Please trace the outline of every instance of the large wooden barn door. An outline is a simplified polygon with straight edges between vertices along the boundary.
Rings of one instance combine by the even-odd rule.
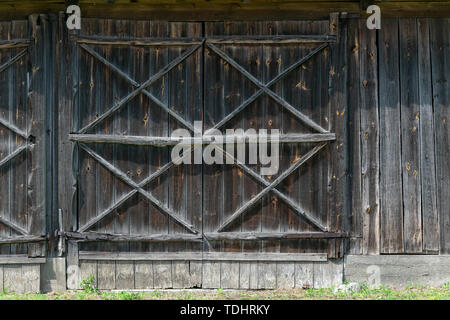
[[[282,253],[328,253],[329,258],[342,255],[342,242],[335,239],[345,236],[342,229],[343,197],[336,200],[342,190],[345,173],[343,160],[335,155],[340,152],[337,142],[341,143],[344,138],[340,133],[336,142],[336,117],[345,126],[344,116],[345,108],[336,101],[336,94],[346,97],[336,86],[337,62],[334,58],[337,53],[336,25],[327,21],[286,21],[282,22],[234,22],[206,23],[205,64],[205,131],[218,128],[225,133],[226,129],[278,129],[280,133],[280,165],[277,174],[266,176],[260,175],[261,164],[249,165],[244,163],[204,166],[204,190],[210,190],[203,196],[205,252]]]
[[[81,264],[81,275],[99,274],[98,286],[103,289],[128,288],[137,285],[147,287],[178,287],[201,286],[202,280],[219,275],[221,266],[216,260],[231,260],[229,272],[242,261],[304,261],[310,252],[319,261],[339,257],[342,252],[342,199],[337,200],[345,171],[342,159],[334,155],[336,143],[344,137],[335,133],[336,117],[343,119],[344,110],[334,104],[332,87],[337,67],[333,65],[332,49],[336,48],[337,37],[329,21],[182,23],[83,19],[81,33],[71,33],[68,43],[73,85],[66,88],[73,96],[72,103],[60,115],[60,130],[65,130],[74,147],[60,153],[59,166],[65,177],[73,175],[73,185],[66,183],[60,206],[72,213],[70,226],[58,234],[68,239],[69,287],[77,287],[80,277],[73,277]],[[244,161],[227,164],[176,164],[171,155],[172,146],[179,141],[170,137],[179,128],[204,137],[189,144],[188,152],[195,159],[194,148],[206,149],[209,140],[205,138],[216,129],[225,134],[227,129],[250,129],[278,129],[281,133],[279,170],[271,176],[260,175],[261,164],[251,165]],[[225,159],[231,156],[219,148],[214,151]]]
[[[0,264],[42,263],[44,259],[29,259],[35,257],[45,256],[45,241],[46,237],[45,216],[46,218],[44,173],[45,167],[45,111],[44,50],[45,16],[41,20],[36,16],[32,16],[29,21],[18,21],[0,22]],[[12,273],[5,276],[5,281],[20,292],[25,288],[17,288],[14,279],[20,275],[21,266],[14,265],[5,269]],[[33,269],[39,276],[39,269]]]
[[[69,256],[77,255],[87,264],[101,252],[113,252],[118,256],[125,254],[131,260],[136,260],[129,253],[149,253],[143,259],[152,260],[151,253],[156,260],[177,260],[173,253],[179,256],[184,251],[201,255],[202,221],[202,186],[201,165],[175,165],[170,156],[170,147],[162,142],[177,129],[182,128],[192,131],[194,122],[202,119],[202,24],[137,21],[82,20],[82,32],[72,38],[74,71],[74,100],[70,139],[76,143],[73,152],[73,164],[76,187],[72,229],[61,234],[71,240]],[[126,274],[134,273],[133,262],[116,267]],[[161,268],[167,276],[171,274],[170,265],[162,263]],[[115,288],[121,284],[114,284],[114,278],[111,283],[102,284],[102,288]],[[108,268],[112,265],[100,263],[99,268]],[[123,287],[131,287],[124,282]]]

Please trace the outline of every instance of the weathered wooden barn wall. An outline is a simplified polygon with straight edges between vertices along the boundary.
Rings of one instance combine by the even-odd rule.
[[[448,254],[450,245],[450,214],[448,210],[450,167],[447,160],[450,152],[447,124],[449,113],[449,18],[385,18],[379,31],[367,30],[365,19],[342,18],[337,29],[326,19],[313,20],[182,22],[112,19],[84,19],[80,33],[66,31],[63,14],[35,15],[29,21],[2,22],[0,50],[1,82],[0,140],[3,187],[9,190],[0,192],[1,230],[0,286],[11,286],[13,269],[36,287],[36,276],[43,255],[57,255],[55,229],[61,229],[58,208],[62,211],[62,234],[69,243],[62,254],[67,257],[69,288],[78,287],[75,267],[81,267],[81,276],[94,275],[100,289],[188,287],[264,288],[315,286],[328,286],[343,280],[343,255],[416,254]],[[292,142],[282,144],[280,172],[272,177],[260,177],[258,166],[198,165],[169,167],[170,146],[155,145],[155,137],[168,137],[175,128],[188,127],[199,117],[205,130],[224,124],[228,127],[280,128]],[[18,163],[10,161],[11,146],[19,147],[28,142],[33,147],[22,154],[28,170],[17,170]],[[21,48],[10,47],[19,39],[30,39],[27,55],[10,64]],[[33,244],[49,234],[47,250]],[[312,43],[291,39],[300,34],[315,38]],[[11,130],[24,134],[26,139],[13,139]],[[273,181],[280,182],[271,192],[264,191]],[[297,163],[296,171],[284,177],[284,172]],[[20,281],[16,290],[30,290]],[[21,194],[9,189],[17,187],[28,191]],[[11,33],[18,25],[24,34]],[[142,83],[150,85],[141,91]]]
[[[335,71],[345,64],[345,42],[336,43],[329,20],[318,21],[181,23],[175,22],[85,19],[79,34],[65,35],[56,55],[65,57],[57,76],[60,95],[68,98],[59,114],[60,157],[58,175],[63,183],[60,187],[60,205],[64,214],[66,236],[70,239],[68,267],[80,265],[82,276],[93,271],[104,288],[134,287],[134,277],[155,274],[155,287],[188,286],[219,287],[276,287],[278,282],[294,283],[295,266],[308,277],[329,270],[342,270],[342,263],[328,264],[324,259],[342,257],[345,234],[341,232],[345,208],[338,195],[344,194],[348,184],[345,174],[345,99],[339,90],[345,87],[346,72]],[[168,146],[153,143],[152,139],[169,136],[175,128],[192,128],[194,119],[203,121],[203,130],[234,128],[276,128],[293,141],[282,146],[279,174],[265,178],[259,175],[259,166],[233,165],[193,165],[173,166]],[[240,272],[244,278],[255,272],[261,280],[239,282]],[[140,83],[149,84],[144,93],[131,100]],[[274,195],[268,194],[271,180],[280,185]],[[331,143],[336,135],[341,146],[336,154]],[[303,106],[295,107],[297,99],[304,99]],[[62,70],[71,70],[71,81]],[[297,35],[305,35],[304,39],[292,39]],[[294,134],[304,137],[296,142]],[[287,271],[287,279],[278,278]],[[270,88],[271,98],[264,94]],[[67,144],[69,138],[78,144]],[[134,136],[147,136],[145,141]],[[328,129],[340,134],[328,134]],[[344,179],[332,179],[340,174]]]
[[[383,19],[381,29],[377,32],[367,30],[362,20],[358,29],[356,20],[350,22],[348,41],[349,95],[348,106],[349,118],[350,180],[352,184],[352,210],[349,216],[352,235],[349,252],[357,254],[389,254],[412,253],[449,254],[450,237],[448,201],[450,189],[448,183],[450,166],[448,161],[449,135],[447,120],[450,109],[449,92],[449,19]]]

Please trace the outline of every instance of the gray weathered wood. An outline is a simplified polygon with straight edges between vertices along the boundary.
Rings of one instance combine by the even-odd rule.
[[[30,258],[26,255],[0,255],[0,264],[41,264],[45,263],[46,258]]]
[[[297,169],[308,160],[316,154],[321,149],[327,144],[323,142],[316,146],[310,151],[302,157],[285,171],[276,178],[269,186],[264,189],[254,197],[233,213],[216,231],[222,231],[244,213],[249,209],[258,201],[279,184],[290,174]]]
[[[155,261],[153,263],[154,283],[154,287],[157,288],[165,289],[169,288],[173,288],[172,277],[173,279],[172,270],[172,262],[170,261]]]
[[[90,276],[93,276],[94,280],[93,285],[98,288],[98,276],[97,265],[98,265],[97,261],[80,261],[80,281],[87,280],[88,280]]]
[[[221,262],[221,268],[220,273],[221,271],[220,282],[220,288],[239,288],[240,283],[239,279],[240,275],[240,263],[238,262]]]
[[[433,105],[431,69],[430,40],[430,21],[427,19],[419,19],[417,22],[418,29],[417,33],[418,37],[418,64],[419,82],[418,86],[419,90],[420,118],[420,127],[419,131],[420,137],[420,166],[421,170],[420,175],[421,179],[423,226],[423,250],[427,252],[439,252],[439,217],[437,207],[436,194],[437,196],[436,183],[435,141],[434,136]]]
[[[96,232],[59,232],[58,234],[62,236],[66,237],[70,239],[75,239],[79,242],[103,241],[116,242],[121,242],[140,241],[144,242],[159,241],[199,241],[202,239],[202,235],[180,234],[162,234],[140,235],[113,234],[100,233]]]
[[[398,19],[385,19],[384,24],[385,28],[380,29],[378,42],[379,48],[379,67],[380,73],[379,77],[380,121],[380,198],[381,202],[380,213],[380,228],[381,238],[380,249],[382,253],[401,253],[404,251],[403,246],[403,205],[401,144],[401,139],[400,128],[401,124],[400,101],[400,87],[398,29]]]
[[[314,263],[302,262],[297,262],[299,263],[295,263],[295,288],[312,288],[314,284]]]
[[[203,263],[202,272],[202,288],[206,289],[211,288],[220,288],[220,280],[221,266],[221,262],[213,261],[206,261]]]
[[[240,262],[239,265],[239,289],[250,289],[250,267],[251,263],[249,262]]]
[[[450,281],[450,270],[448,266],[450,263],[450,256],[446,255],[437,256],[433,255],[390,255],[370,256],[348,255],[345,259],[345,280],[351,282],[355,282],[371,284],[378,279],[386,286],[401,287],[403,288],[409,285],[441,286]]]
[[[23,291],[27,293],[40,293],[40,283],[41,271],[40,273],[41,266],[38,264],[31,264],[29,265],[23,265],[22,268]]]
[[[98,289],[102,290],[103,289],[111,290],[116,289],[116,266],[115,261],[99,261],[98,264]]]
[[[115,279],[116,289],[123,290],[128,290],[136,288],[134,282],[135,276],[134,263],[132,262],[120,261],[116,261],[116,268]]]
[[[184,138],[180,137],[157,137],[139,136],[117,135],[87,134],[69,134],[69,140],[87,143],[116,143],[134,145],[147,145],[159,147],[164,147],[174,145],[200,145],[202,144],[221,145],[238,141],[249,143],[256,143],[258,136],[247,135],[243,136],[229,135],[225,137],[223,136],[218,136],[208,135],[201,137]],[[319,133],[315,134],[282,134],[277,137],[268,134],[267,141],[269,143],[275,141],[281,143],[305,143],[312,142],[333,141],[337,138],[334,133]]]
[[[419,134],[420,124],[420,112],[418,84],[418,52],[417,23],[415,18],[410,19],[400,19],[399,24],[400,73],[401,79],[400,88],[401,114],[401,139],[403,191],[404,225],[404,248],[406,253],[418,253],[422,252],[422,215],[420,161],[420,138]]]
[[[450,102],[450,92],[449,88],[450,80],[448,71],[450,67],[450,23],[449,19],[434,19],[431,24],[431,58],[433,89],[434,124],[435,134],[436,166],[437,202],[438,206],[440,230],[440,245],[439,249],[441,254],[450,254],[450,216],[447,211],[450,206],[450,168],[448,165],[448,156],[450,153],[450,132],[449,128],[450,110],[449,106]]]
[[[18,264],[14,265],[7,265],[3,266],[4,285],[4,289],[8,292],[20,293],[24,293],[25,286],[24,279],[22,276],[22,265]]]
[[[378,254],[380,249],[379,220],[380,209],[379,200],[379,128],[378,105],[378,84],[377,63],[376,30],[370,30],[366,28],[366,20],[359,20],[360,36],[360,75],[361,121],[361,169],[362,179],[361,183],[362,197],[362,212],[356,214],[363,214],[363,219],[362,250],[363,254]]]
[[[138,289],[149,289],[154,288],[153,262],[149,261],[136,261],[135,264],[135,288]]]
[[[253,44],[260,45],[267,45],[292,44],[310,43],[317,42],[321,43],[326,42],[332,42],[336,41],[336,36],[330,35],[296,35],[292,36],[288,35],[268,35],[264,36],[239,36],[217,37],[208,37],[206,40],[207,43],[221,44],[234,45],[249,45]]]
[[[344,266],[343,259],[338,260],[330,260],[326,262],[314,262],[314,281],[313,288],[329,288],[340,284],[343,282],[343,278]]]
[[[277,288],[288,289],[293,289],[295,286],[295,267],[296,263],[292,262],[280,262],[276,264],[276,271],[277,275],[276,286]]]
[[[0,291],[1,289],[3,293],[4,288],[3,283],[4,285],[4,270],[3,265],[0,265]]]
[[[274,262],[260,261],[257,268],[258,272],[258,289],[275,289],[277,285],[277,264]]]
[[[141,253],[119,252],[114,253],[81,251],[78,259],[85,261],[106,261],[110,260],[125,261],[202,261],[286,261],[326,261],[328,256],[324,253],[310,253],[312,254],[302,253],[297,254],[289,253],[252,253],[230,252],[179,252]]]
[[[221,233],[204,233],[205,237],[210,240],[257,240],[280,239],[322,239],[345,238],[349,236],[349,233],[330,232],[304,232],[290,233],[286,232],[281,233],[273,232],[223,232]]]

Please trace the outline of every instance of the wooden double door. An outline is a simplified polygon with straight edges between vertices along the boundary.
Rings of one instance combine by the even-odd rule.
[[[60,174],[67,179],[60,184],[60,205],[66,218],[64,236],[79,243],[79,249],[87,254],[99,252],[214,253],[226,251],[246,253],[327,252],[330,258],[342,254],[345,176],[342,142],[344,138],[345,112],[337,107],[340,93],[337,83],[345,78],[339,71],[344,52],[339,52],[343,36],[337,34],[338,21],[194,22],[123,21],[83,19],[81,31],[67,35],[64,40],[66,63],[71,82],[64,86],[69,98],[60,115],[60,132],[65,143],[61,144]],[[225,135],[227,129],[280,130],[279,170],[271,175],[261,175],[262,163],[249,164],[250,144],[245,144],[246,161],[238,161],[224,149],[215,149],[224,164],[176,164],[170,154],[177,140],[170,138],[176,129],[185,129],[190,133],[205,136],[215,128]],[[207,143],[191,145],[185,153],[194,153],[196,148],[207,149]]]

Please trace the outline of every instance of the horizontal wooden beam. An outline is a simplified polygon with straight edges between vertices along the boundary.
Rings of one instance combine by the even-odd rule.
[[[246,44],[255,45],[272,44],[276,45],[283,44],[295,44],[299,43],[322,42],[336,42],[336,36],[324,35],[291,35],[287,36],[277,35],[271,36],[239,36],[217,37],[210,37],[206,39],[206,43],[223,44]]]
[[[28,39],[17,39],[13,40],[0,40],[0,49],[7,49],[12,48],[25,47],[29,46],[29,45],[31,41]],[[0,7],[1,9],[1,5]]]
[[[44,258],[30,258],[26,255],[0,255],[0,265],[11,264],[42,264],[46,263],[46,259]]]
[[[125,2],[117,0],[113,3],[108,3],[104,0],[80,0],[82,17],[93,18],[128,19],[185,21],[256,20],[280,20],[287,19],[291,20],[304,19],[328,19],[330,13],[337,12],[345,12],[349,15],[366,15],[365,11],[360,8],[359,1],[305,1],[301,0],[291,1],[254,1],[244,2],[240,0],[228,1],[151,1]],[[450,13],[450,1],[410,1],[395,0],[391,1],[375,1],[381,8],[383,17],[448,17]],[[64,0],[56,1],[0,1],[0,20],[7,20],[20,18],[25,19],[32,13],[55,13],[65,10],[66,6]]]
[[[27,243],[38,242],[45,241],[46,239],[46,237],[42,236],[18,236],[16,237],[0,238],[0,244],[8,244]]]
[[[79,35],[76,40],[78,43],[91,44],[101,45],[128,46],[182,46],[199,45],[203,43],[203,38],[129,38],[98,36],[87,36]]]
[[[58,231],[56,235],[74,240],[78,240],[78,242],[93,242],[97,241],[120,242],[154,242],[163,241],[167,242],[174,241],[202,241],[202,235],[186,234],[161,234],[139,235],[110,234],[92,232],[66,232]]]
[[[130,253],[96,252],[80,251],[79,256],[79,260],[115,261],[273,261],[284,261],[288,262],[299,261],[327,261],[327,254],[314,253],[314,254],[303,253],[299,254],[295,253],[262,253],[218,252],[172,252],[150,253]]]
[[[289,239],[323,239],[344,238],[348,238],[350,234],[346,233],[324,232],[308,232],[286,233],[273,233],[251,232],[223,232],[219,233],[205,233],[204,236],[209,240],[266,240]]]
[[[109,143],[135,145],[147,145],[159,147],[178,145],[220,144],[237,143],[258,143],[258,135],[240,135],[218,136],[208,136],[187,138],[179,137],[162,137],[140,136],[116,135],[88,134],[69,134],[69,140],[86,143]],[[292,143],[306,143],[330,141],[334,141],[336,137],[334,133],[320,133],[316,134],[287,134],[279,135],[278,140],[276,137],[269,134],[267,136],[267,142]]]

